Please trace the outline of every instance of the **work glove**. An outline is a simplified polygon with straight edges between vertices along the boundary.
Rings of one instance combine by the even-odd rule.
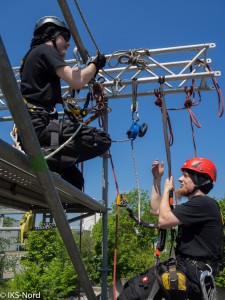
[[[104,54],[99,53],[98,55],[91,60],[88,64],[88,65],[92,63],[96,66],[96,72],[94,76],[96,76],[98,73],[100,69],[101,69],[105,66],[106,62],[106,58]]]

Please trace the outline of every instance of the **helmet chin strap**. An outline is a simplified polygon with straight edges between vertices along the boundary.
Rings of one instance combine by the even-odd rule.
[[[197,190],[206,185],[210,183],[211,182],[209,179],[204,182],[204,183],[196,185],[195,183],[193,190],[191,192],[187,193],[186,197],[187,196],[190,196],[192,194]]]
[[[209,179],[207,180],[203,183],[198,185],[195,185],[196,188],[199,188],[204,186],[210,183],[211,181]]]
[[[58,51],[56,43],[56,40],[57,36],[61,33],[58,31],[57,30],[51,38],[52,43],[53,41],[53,45],[57,51]]]
[[[194,193],[195,191],[208,184],[211,182],[208,178],[204,183],[200,184],[195,184],[193,190],[186,195],[188,196]]]
[[[210,183],[210,180],[208,179],[206,179],[203,183],[199,184],[197,183],[199,182],[198,177],[196,173],[194,173],[193,176],[194,176],[194,180],[193,181],[195,185],[194,186],[193,192],[202,187]]]

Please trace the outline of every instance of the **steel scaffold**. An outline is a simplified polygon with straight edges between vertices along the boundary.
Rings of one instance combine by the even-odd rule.
[[[17,208],[26,210],[32,205],[50,208],[79,277],[88,299],[96,299],[88,277],[85,270],[79,253],[76,246],[72,241],[72,237],[61,202],[74,204],[71,195],[76,199],[77,211],[94,212],[101,211],[103,215],[103,246],[102,275],[102,299],[107,299],[107,276],[108,272],[107,257],[108,187],[108,158],[103,156],[103,180],[102,193],[103,205],[63,181],[57,176],[48,171],[44,164],[40,147],[34,132],[17,86],[20,82],[19,67],[11,68],[1,40],[0,43],[0,63],[1,70],[5,69],[4,77],[2,72],[0,79],[0,110],[10,111],[9,116],[0,117],[0,122],[14,120],[23,136],[29,131],[29,136],[33,146],[26,145],[26,156],[0,139],[0,169],[6,168],[8,173],[13,172],[28,179],[32,188],[23,185],[18,187],[15,194],[11,194],[11,185],[5,188],[5,181],[1,181],[4,174],[0,172],[0,188],[2,195],[1,203],[7,206],[14,207],[16,198],[18,202]],[[99,72],[104,90],[105,98],[109,100],[117,99],[132,98],[132,91],[134,78],[138,87],[138,97],[155,96],[154,86],[158,84],[160,76],[164,78],[164,94],[174,94],[183,93],[185,86],[191,86],[194,79],[193,92],[215,91],[215,87],[209,84],[209,79],[220,76],[220,71],[213,71],[207,66],[212,62],[207,52],[217,46],[213,43],[202,44],[155,49],[144,49],[120,50],[107,55],[107,66]],[[72,66],[83,67],[88,59],[86,51],[82,42],[66,1],[57,0],[77,46],[74,52],[75,59],[66,60]],[[76,102],[85,102],[88,89],[87,85],[76,97]],[[67,96],[70,92],[69,86],[62,84],[63,97]],[[39,157],[43,168],[41,171],[35,168],[34,163]],[[20,119],[25,119],[24,125],[21,125]],[[40,189],[32,189],[38,183]],[[105,114],[106,127],[108,120]],[[16,109],[13,107],[17,101]]]

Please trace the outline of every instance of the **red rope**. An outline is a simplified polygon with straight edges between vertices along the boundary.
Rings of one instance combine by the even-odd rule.
[[[188,87],[185,87],[185,92],[187,95],[186,99],[184,103],[184,108],[185,106],[188,110],[190,115],[191,122],[192,122],[199,128],[201,128],[201,124],[200,123],[195,116],[192,110],[191,109],[192,106],[195,106],[194,102],[195,101],[190,98],[193,92],[193,87],[191,86],[189,90]]]
[[[169,146],[172,146],[173,144],[173,134],[172,127],[168,113],[167,111],[166,113],[167,121],[167,125],[170,136],[169,134]],[[162,109],[162,103],[161,94],[159,89],[155,89],[154,91],[157,98],[155,101],[155,105],[160,107],[161,111]]]
[[[117,257],[118,239],[118,206],[116,202],[116,220],[115,237],[114,254],[113,274],[113,299],[116,300],[117,297],[116,292],[117,294],[116,287],[116,282],[117,264]],[[112,158],[112,156],[109,149],[108,154],[109,152],[109,154],[111,165],[113,173],[115,183],[116,187],[116,193],[117,195],[116,200],[120,194],[119,192],[119,188],[116,176],[116,174]]]
[[[221,117],[222,117],[224,110],[224,101],[223,97],[222,92],[215,76],[212,79],[214,86],[217,92],[218,98],[218,116]],[[209,71],[213,71],[211,67],[210,68],[209,64],[206,64],[206,66]],[[199,59],[197,61],[200,63],[204,65],[204,61],[203,61]]]

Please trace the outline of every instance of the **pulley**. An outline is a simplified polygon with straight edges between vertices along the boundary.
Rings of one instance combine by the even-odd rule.
[[[149,126],[145,123],[144,123],[141,125],[136,122],[133,122],[130,128],[126,133],[129,139],[134,139],[138,136],[137,135],[140,137],[143,137],[147,131],[148,127]]]
[[[147,131],[148,127],[147,123],[143,123],[140,127],[138,134],[139,137],[143,137]]]
[[[132,118],[133,122],[130,128],[126,133],[129,139],[133,139],[134,140],[137,136],[142,137],[144,136],[146,132],[148,127],[146,123],[141,124],[143,125],[138,124],[139,118],[138,108],[137,93],[137,78],[133,78],[132,85],[132,95],[133,93],[131,109],[132,113]]]

